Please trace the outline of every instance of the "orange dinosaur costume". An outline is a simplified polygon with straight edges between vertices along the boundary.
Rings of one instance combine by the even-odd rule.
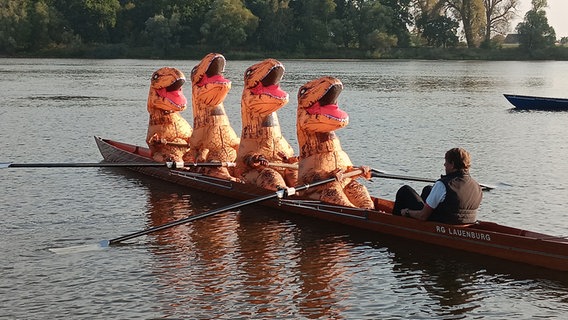
[[[278,118],[276,111],[285,105],[289,99],[288,93],[282,90],[279,85],[285,70],[283,64],[274,59],[267,59],[249,67],[244,73],[244,87],[241,100],[242,130],[240,143],[237,156],[237,164],[236,171],[239,177],[246,182],[268,189],[275,190],[279,187],[295,186],[297,182],[297,169],[285,169],[276,167],[272,168],[267,166],[269,161],[270,163],[297,162],[293,149],[282,135]]]
[[[240,140],[230,124],[224,108],[223,102],[231,87],[231,82],[222,76],[226,62],[223,55],[216,53],[209,53],[193,69],[191,73],[192,87],[192,99],[194,123],[194,130],[190,140],[191,146],[191,153],[196,162],[235,162]],[[230,174],[226,167],[217,167],[215,168],[202,168],[203,173],[221,178],[235,180]]]
[[[168,161],[182,161],[185,155],[190,149],[189,143],[192,133],[192,129],[188,122],[178,112],[185,110],[187,106],[187,100],[182,91],[182,87],[186,80],[184,74],[176,68],[164,67],[152,73],[151,82],[147,103],[147,109],[149,113],[149,123],[146,140],[155,161],[161,162]]]
[[[300,147],[299,178],[299,185],[328,178],[334,175],[340,177],[342,172],[353,171],[353,166],[348,156],[342,149],[339,140],[334,131],[347,125],[349,119],[347,113],[337,107],[337,99],[343,88],[341,80],[331,77],[322,77],[311,81],[300,87],[298,94],[297,127],[298,142]],[[306,193],[310,198],[340,205],[364,208],[374,208],[373,202],[366,187],[352,178],[341,179],[313,189],[309,189]],[[370,171],[368,167],[362,167],[365,178],[370,179]]]

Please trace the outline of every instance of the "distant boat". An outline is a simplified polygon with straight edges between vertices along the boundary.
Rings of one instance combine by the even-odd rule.
[[[560,111],[564,110],[568,111],[568,99],[562,98],[539,97],[535,96],[514,95],[508,94],[504,94],[505,98],[518,109],[523,110],[541,110]]]

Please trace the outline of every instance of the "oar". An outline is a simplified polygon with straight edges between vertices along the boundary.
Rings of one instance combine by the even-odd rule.
[[[302,185],[292,188],[282,189],[270,194],[247,200],[223,207],[198,214],[157,226],[112,239],[108,240],[101,240],[98,244],[98,248],[104,248],[128,240],[145,235],[170,228],[176,226],[204,218],[228,211],[240,208],[249,205],[262,202],[267,200],[286,197],[294,194],[298,191],[302,191],[312,187],[314,187],[332,182],[337,179],[334,177]],[[57,253],[82,251],[84,250],[76,250],[82,248],[89,249],[96,248],[96,245],[87,245],[85,246],[79,246],[64,248],[51,248],[50,251]],[[344,174],[343,178],[351,177],[361,174],[362,170],[357,170]]]
[[[408,176],[389,174],[385,172],[375,169],[371,169],[372,175],[372,177],[384,178],[389,179],[396,179],[401,180],[416,181],[433,183],[437,181],[436,179],[423,178],[419,177]],[[484,184],[479,184],[482,188],[482,190],[486,191],[491,190],[496,188],[496,186],[492,186]]]
[[[87,163],[16,163],[4,162],[0,164],[0,169],[11,168],[51,168],[74,167],[166,167],[170,168],[199,167],[234,167],[237,165],[233,162],[200,162],[196,163],[188,162],[167,162],[163,163],[159,162],[109,162]],[[270,162],[269,166],[289,168],[298,168],[297,164],[274,163]]]
[[[97,163],[0,163],[0,169],[7,168],[50,168],[73,167],[165,167],[172,168],[195,167],[231,167],[236,165],[232,162],[203,162],[199,163],[183,162],[164,162],[166,163],[158,162],[99,162]]]

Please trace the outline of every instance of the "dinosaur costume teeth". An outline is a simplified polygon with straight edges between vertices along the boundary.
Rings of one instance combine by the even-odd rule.
[[[230,124],[223,103],[231,87],[231,82],[223,77],[226,61],[223,55],[216,53],[209,53],[192,70],[191,74],[192,86],[192,102],[194,121],[194,130],[190,141],[192,146],[191,153],[196,162],[234,162],[236,158],[240,140]],[[200,168],[199,171],[209,175],[227,179],[236,180],[225,166],[217,168]]]
[[[244,86],[241,101],[242,129],[241,140],[238,151],[236,172],[243,181],[268,189],[275,190],[279,187],[295,186],[297,182],[297,170],[274,167],[268,167],[262,164],[261,159],[266,162],[277,163],[290,163],[298,161],[292,148],[282,135],[276,111],[283,107],[289,101],[289,95],[278,86],[284,74],[284,66],[276,59],[267,59],[249,67],[244,73]]]
[[[147,103],[147,108],[149,115],[149,122],[146,141],[153,155],[153,159],[160,162],[171,161],[181,161],[185,159],[190,148],[189,141],[192,134],[192,129],[188,122],[178,112],[185,110],[187,106],[187,100],[183,93],[182,88],[186,80],[184,74],[176,68],[164,67],[159,69],[152,74]]]
[[[348,156],[342,149],[335,131],[344,127],[348,124],[349,120],[348,114],[337,106],[338,97],[343,89],[343,85],[339,79],[332,77],[322,77],[313,80],[300,87],[298,94],[297,125],[298,142],[300,147],[299,178],[299,184],[304,184],[319,180],[326,179],[333,176],[339,172],[347,172],[352,170],[353,166]],[[305,194],[311,198],[335,204],[369,209],[374,208],[373,202],[365,186],[351,178],[347,178],[308,190]]]

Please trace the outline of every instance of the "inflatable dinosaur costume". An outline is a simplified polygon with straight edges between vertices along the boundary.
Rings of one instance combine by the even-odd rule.
[[[341,80],[331,77],[322,77],[311,81],[300,87],[298,94],[297,127],[298,142],[300,149],[299,176],[299,185],[331,177],[336,174],[340,180],[309,190],[305,194],[311,198],[340,205],[364,208],[374,208],[373,202],[366,187],[352,178],[341,179],[341,173],[352,171],[353,166],[348,156],[342,149],[339,140],[334,131],[347,126],[349,118],[346,112],[338,108],[337,99],[343,88]],[[370,171],[368,167],[362,167],[365,178],[370,179]]]
[[[184,74],[176,68],[164,67],[152,73],[151,81],[147,103],[147,109],[149,113],[149,122],[146,141],[152,153],[154,160],[159,162],[172,161],[182,161],[184,157],[190,149],[189,143],[192,133],[192,129],[188,122],[178,112],[185,110],[187,106],[187,100],[182,91],[182,87],[186,80]]]
[[[289,99],[288,93],[282,90],[279,85],[285,70],[283,65],[275,59],[268,59],[253,65],[245,71],[244,80],[244,87],[241,100],[242,130],[240,143],[238,151],[236,172],[239,177],[246,182],[255,184],[261,187],[277,191],[277,187],[296,186],[298,169],[286,169],[275,167],[268,167],[268,163],[297,162],[293,149],[282,135],[276,111],[285,105]]]
[[[223,55],[216,53],[210,53],[203,58],[193,69],[191,73],[192,87],[192,99],[194,123],[194,130],[190,140],[191,146],[191,153],[196,162],[235,162],[240,140],[230,124],[224,108],[223,102],[231,87],[231,82],[222,76],[226,62]],[[221,178],[235,180],[230,174],[226,167],[218,167],[216,168],[201,168],[203,173]]]

